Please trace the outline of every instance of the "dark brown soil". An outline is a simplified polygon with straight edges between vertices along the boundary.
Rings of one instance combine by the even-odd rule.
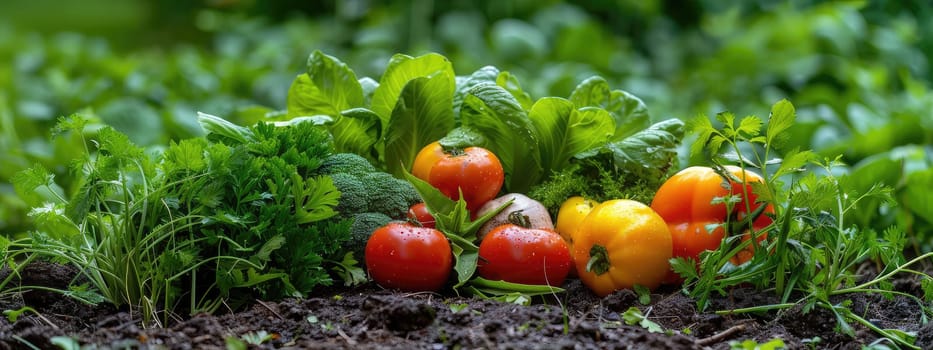
[[[24,312],[15,322],[0,317],[0,349],[56,348],[50,338],[65,336],[91,348],[223,349],[240,341],[249,348],[356,349],[438,349],[455,348],[520,349],[730,349],[730,342],[752,339],[760,344],[779,337],[791,349],[803,348],[858,349],[877,340],[877,334],[857,325],[854,338],[836,333],[834,315],[820,308],[806,313],[799,306],[786,311],[752,315],[718,315],[713,312],[698,313],[695,302],[676,290],[658,290],[649,305],[641,305],[633,291],[619,291],[602,299],[597,297],[574,279],[564,285],[568,293],[549,300],[538,300],[533,306],[522,306],[446,294],[393,292],[370,284],[351,289],[326,291],[307,299],[291,299],[274,302],[258,301],[243,311],[219,315],[196,315],[159,328],[142,326],[138,316],[106,306],[88,306],[54,293],[31,291],[0,301],[0,310],[16,310],[27,304],[37,312]],[[894,328],[918,334],[916,345],[926,349],[933,348],[933,323],[921,325],[921,310],[907,298],[861,295],[850,298],[854,312],[882,328]],[[34,264],[22,273],[24,284],[64,287],[74,276],[73,269],[51,264]],[[729,295],[713,299],[710,309],[715,310],[774,303],[776,299],[770,293],[736,288]],[[626,325],[620,314],[635,305],[668,332],[652,333],[639,325]],[[897,290],[919,294],[919,284],[909,279],[895,283]]]

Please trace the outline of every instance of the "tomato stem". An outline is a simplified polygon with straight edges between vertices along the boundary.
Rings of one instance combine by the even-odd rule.
[[[611,265],[609,260],[608,251],[603,245],[594,244],[589,252],[590,258],[587,263],[586,271],[595,273],[597,275],[601,275],[605,273],[610,269]]]
[[[442,145],[442,149],[444,153],[454,157],[462,156],[466,154],[465,148],[461,147],[446,147]]]
[[[509,223],[525,228],[531,228],[531,224],[529,216],[523,214],[521,210],[517,210],[509,213],[508,218]]]

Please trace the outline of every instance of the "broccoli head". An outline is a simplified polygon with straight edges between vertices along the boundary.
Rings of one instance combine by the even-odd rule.
[[[330,176],[341,195],[336,208],[340,217],[349,218],[357,214],[370,212],[383,214],[393,219],[404,219],[410,206],[422,200],[412,185],[406,181],[394,177],[373,167],[364,157],[351,153],[337,153],[326,158],[319,169],[322,174]]]

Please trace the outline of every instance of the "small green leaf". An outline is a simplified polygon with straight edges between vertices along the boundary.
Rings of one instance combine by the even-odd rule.
[[[478,249],[475,250],[471,248],[467,249],[462,249],[460,253],[455,255],[455,264],[454,268],[457,273],[458,283],[454,285],[455,289],[463,285],[472,277],[476,270],[479,256],[478,253]]]
[[[744,134],[744,137],[751,138],[759,135],[763,122],[761,119],[755,116],[747,116],[741,119],[740,124],[737,130],[740,133]]]
[[[365,271],[358,265],[360,264],[354,256],[353,252],[347,252],[343,257],[342,261],[336,263],[335,269],[344,281],[344,286],[353,286],[365,283],[368,279]]]
[[[779,178],[785,175],[795,173],[802,171],[805,165],[806,165],[815,159],[815,154],[808,150],[804,151],[800,151],[795,148],[785,153],[778,169],[773,175],[774,178]]]
[[[40,164],[37,163],[32,167],[15,174],[11,180],[17,195],[27,203],[33,206],[38,206],[44,202],[63,203],[64,194],[64,190],[55,183],[53,174]]]
[[[706,147],[711,141],[714,135],[718,135],[718,130],[714,128],[708,116],[701,114],[693,118],[689,119],[685,126],[685,128],[689,133],[697,136],[697,138],[690,148],[690,155],[693,156],[701,155]]]
[[[456,304],[450,304],[448,305],[451,312],[455,314],[465,310],[469,307],[469,304],[465,303],[458,303]]]
[[[673,258],[669,260],[673,271],[682,277],[686,279],[695,279],[699,277],[696,270],[696,261],[691,258],[685,258],[680,257],[676,258]]]
[[[37,313],[37,311],[31,307],[25,306],[15,310],[4,310],[2,314],[6,315],[9,322],[13,323],[17,322],[19,316],[27,312]]]
[[[77,339],[71,337],[65,336],[56,336],[50,338],[49,341],[52,344],[58,346],[62,350],[82,350],[80,343]]]
[[[89,118],[81,114],[73,114],[67,117],[60,117],[58,121],[51,131],[52,136],[58,136],[66,132],[83,133],[89,122]]]
[[[286,244],[286,240],[284,236],[280,235],[275,235],[267,240],[261,247],[253,257],[259,263],[263,263],[269,261],[270,256],[273,252],[281,247]]]
[[[472,146],[485,144],[485,138],[477,132],[467,127],[459,127],[450,131],[449,133],[439,140],[439,144],[446,149],[461,149]]]
[[[721,131],[725,137],[730,138],[735,134],[735,115],[732,113],[727,111],[725,112],[721,112],[716,114],[715,118],[718,122],[722,124],[722,129]]]
[[[633,289],[637,293],[640,304],[647,305],[651,303],[651,292],[648,288],[641,285],[636,284]]]
[[[199,123],[206,133],[222,136],[234,141],[239,144],[244,144],[254,141],[255,134],[248,128],[237,125],[220,117],[205,113],[198,112],[198,121]]]
[[[638,325],[646,329],[652,333],[664,333],[664,329],[658,324],[648,319],[646,315],[642,314],[641,310],[633,306],[623,312],[622,317],[626,324],[631,325]]]
[[[298,173],[291,173],[291,179],[292,185],[291,194],[294,199],[295,214],[297,218],[297,223],[301,224],[305,224],[326,219],[332,217],[338,213],[333,209],[338,205],[340,194],[339,190],[334,186],[333,181],[329,176],[321,176],[313,178],[303,179]]]
[[[795,108],[788,100],[783,99],[773,104],[769,118],[766,133],[768,141],[766,142],[776,149],[780,149],[789,137],[789,134],[785,133],[793,124],[795,119]]]

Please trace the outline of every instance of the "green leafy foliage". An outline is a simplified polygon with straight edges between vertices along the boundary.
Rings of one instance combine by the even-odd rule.
[[[146,319],[160,322],[179,307],[189,312],[213,311],[223,303],[232,306],[255,297],[268,298],[306,294],[317,286],[333,283],[325,262],[331,260],[342,277],[359,282],[360,275],[352,257],[347,258],[342,244],[350,238],[350,222],[327,220],[335,216],[340,194],[330,176],[314,174],[333,150],[328,131],[310,122],[279,127],[263,123],[244,129],[216,117],[206,117],[201,121],[222,133],[173,143],[161,153],[150,157],[124,135],[108,127],[99,130],[95,139],[96,156],[85,155],[74,163],[81,186],[75,194],[36,206],[31,212],[38,229],[29,238],[11,243],[16,250],[33,258],[48,258],[75,265],[106,302],[140,309]],[[55,183],[47,172],[40,168],[23,172],[17,177],[20,190],[41,192]],[[66,130],[81,127],[73,118],[63,120],[59,129]],[[90,294],[83,292],[67,294],[91,301]],[[191,301],[186,304],[180,303],[182,296]]]
[[[460,112],[460,118],[464,127],[483,135],[485,142],[482,146],[490,150],[500,158],[505,172],[505,181],[504,186],[508,192],[524,192],[540,179],[542,174],[538,135],[534,132],[534,127],[526,112],[510,92],[497,85],[480,83],[467,91]]]
[[[454,125],[452,105],[453,81],[453,76],[444,71],[427,77],[421,77],[413,79],[406,84],[399,95],[386,127],[384,160],[386,169],[391,173],[398,176],[403,169],[410,169],[419,150],[424,146],[443,137]],[[381,91],[377,89],[376,94]]]
[[[307,225],[331,213],[313,203],[334,203],[325,179],[280,176],[261,181],[245,178],[198,182],[202,174],[232,167],[281,169],[281,163],[240,162],[251,155],[275,153],[217,145],[255,142],[253,131],[230,123],[228,132],[212,131],[211,141],[170,141],[203,134],[193,116],[196,109],[225,116],[241,124],[306,119],[325,124],[337,152],[357,153],[397,177],[417,148],[441,135],[465,144],[488,145],[510,153],[502,137],[537,141],[522,168],[509,170],[508,188],[527,189],[553,209],[571,195],[648,200],[662,178],[681,163],[739,163],[768,173],[768,186],[754,186],[760,199],[779,204],[768,242],[774,253],[737,268],[724,262],[746,243],[732,238],[719,251],[707,253],[700,272],[689,261],[674,261],[675,269],[714,293],[741,281],[773,285],[786,300],[797,292],[823,297],[833,284],[852,290],[851,262],[872,260],[889,267],[883,277],[917,262],[900,262],[898,248],[906,244],[919,258],[933,246],[932,170],[930,69],[931,27],[924,24],[932,10],[912,3],[818,2],[721,4],[701,1],[686,15],[653,2],[588,5],[480,1],[481,13],[440,2],[430,11],[413,11],[417,5],[363,4],[355,14],[314,12],[311,20],[270,21],[183,4],[197,20],[196,40],[209,49],[185,43],[129,50],[102,38],[73,33],[47,34],[0,26],[0,60],[9,63],[0,74],[0,233],[13,238],[31,229],[41,232],[31,238],[61,252],[55,260],[82,263],[80,255],[65,254],[71,245],[88,243],[106,246],[127,243],[98,239],[123,232],[139,234],[155,227],[143,247],[171,245],[173,251],[158,258],[167,280],[190,273],[184,267],[211,253],[197,247],[202,241],[161,239],[169,232],[195,232],[200,222],[242,230],[259,220],[241,208],[219,212],[233,200],[247,207],[255,203],[294,208],[277,221],[292,213]],[[226,243],[251,263],[265,263],[290,246],[281,244],[286,235],[255,230],[236,241],[217,230],[198,240]],[[725,107],[741,110],[772,110],[767,120],[724,113],[687,122],[697,141],[691,157],[678,145],[683,132],[671,122],[640,138],[628,140],[669,116],[714,115]],[[159,171],[170,154],[185,196],[165,196]],[[258,268],[224,278],[224,288],[285,276],[281,271],[262,274]],[[332,217],[315,232],[344,232],[353,224],[339,213],[345,187]],[[273,186],[289,198],[224,192],[222,182],[251,189]],[[124,276],[146,275],[146,269],[116,258],[99,262],[106,267],[127,266]],[[127,29],[116,36],[140,46],[155,37]],[[462,119],[492,105],[499,110],[483,110],[490,124]],[[352,263],[339,254],[320,260],[337,268]],[[442,54],[390,56],[387,46],[412,55],[430,48]],[[56,116],[79,112],[83,117],[62,121],[49,137]],[[186,218],[164,214],[200,207],[206,208]],[[842,304],[833,309],[844,323],[854,320]],[[143,148],[131,147],[103,125],[109,125]],[[495,89],[496,99],[482,99],[469,93]],[[503,130],[501,110],[515,115]],[[615,130],[604,140],[607,113]],[[444,131],[422,132],[425,120]],[[135,252],[123,258],[157,260]],[[317,257],[290,253],[315,265]],[[306,56],[309,45],[323,49]],[[3,239],[16,248],[24,241]],[[200,264],[221,266],[220,259]],[[871,287],[886,287],[883,278]],[[303,158],[291,154],[285,163]]]
[[[294,82],[289,97],[289,118],[324,112],[333,121],[324,123],[334,135],[337,152],[354,152],[368,158],[377,167],[399,177],[411,168],[414,157],[425,145],[439,140],[447,147],[481,146],[490,150],[500,159],[505,171],[504,192],[528,192],[538,185],[570,190],[538,190],[545,202],[558,202],[569,196],[589,192],[644,199],[676,163],[676,150],[683,136],[683,123],[675,118],[650,125],[645,104],[632,94],[619,90],[611,90],[606,80],[597,76],[583,81],[568,99],[547,97],[536,100],[523,90],[516,76],[491,66],[484,67],[467,76],[455,77],[451,63],[443,56],[431,53],[416,57],[397,55],[391,59],[369,103],[346,104],[347,98],[318,109],[322,101],[333,101],[335,92],[324,92],[314,87],[313,77],[344,77],[331,84],[334,89],[348,89],[354,97],[357,84],[350,69],[335,58],[315,51],[309,62],[308,72]],[[594,188],[565,183],[567,178],[577,179],[577,174],[562,176],[565,169],[581,169],[590,175],[576,181],[600,183]],[[358,116],[358,122],[379,120],[378,127],[340,124],[351,115]]]
[[[754,249],[754,256],[750,262],[735,267],[728,260],[755,239],[740,241],[737,235],[725,239],[718,250],[705,252],[700,257],[699,272],[692,271],[694,263],[676,258],[671,265],[686,279],[685,287],[703,310],[711,292],[724,293],[729,287],[744,283],[752,284],[761,289],[773,289],[782,300],[781,304],[754,307],[723,312],[747,312],[791,307],[800,304],[805,313],[818,307],[834,313],[838,331],[855,337],[855,329],[849,322],[856,322],[871,329],[901,346],[913,348],[913,341],[888,330],[879,329],[852,312],[849,303],[832,303],[833,297],[854,293],[876,293],[889,296],[895,293],[916,301],[924,319],[932,312],[925,303],[915,296],[893,290],[890,279],[894,274],[902,272],[924,274],[910,269],[911,265],[933,256],[929,252],[907,262],[902,254],[907,241],[903,230],[895,226],[889,227],[881,234],[867,227],[859,227],[848,221],[852,212],[866,203],[893,204],[892,189],[877,183],[868,184],[862,179],[847,175],[835,176],[834,168],[841,166],[839,158],[820,160],[810,151],[788,150],[781,158],[773,156],[795,119],[795,110],[789,102],[782,100],[775,104],[767,121],[752,115],[739,119],[727,112],[717,114],[716,119],[721,126],[716,128],[704,115],[690,122],[690,130],[698,136],[694,152],[707,152],[715,167],[735,163],[743,167],[754,167],[763,173],[765,181],[752,187],[759,200],[771,202],[775,209],[772,224],[758,231],[752,228],[750,216],[743,219],[733,218],[726,223],[726,232],[734,233],[751,230],[753,235],[768,235],[762,246]],[[878,275],[866,282],[857,282],[855,271],[859,264],[872,260],[884,268]],[[817,171],[800,174],[805,166],[816,167]],[[879,206],[868,204],[871,209]]]
[[[529,112],[529,117],[536,130],[536,134],[541,136],[539,142],[542,155],[549,155],[541,159],[542,167],[546,171],[556,171],[568,166],[573,156],[604,144],[612,135],[614,128],[614,122],[607,111],[597,108],[574,109],[574,104],[567,100],[558,98],[542,98],[536,102]]]

